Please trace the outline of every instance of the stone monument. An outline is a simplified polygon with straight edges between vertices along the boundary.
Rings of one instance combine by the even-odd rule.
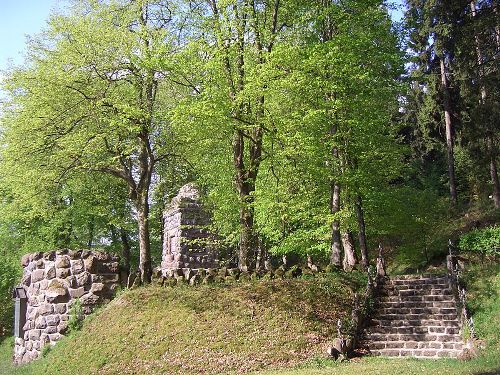
[[[218,266],[217,253],[214,245],[215,241],[215,236],[208,230],[211,223],[210,214],[203,207],[197,187],[194,184],[190,183],[183,186],[179,191],[178,195],[174,197],[164,213],[164,234],[162,260],[161,266],[163,275],[166,276],[168,270],[172,270],[184,268],[215,268]]]

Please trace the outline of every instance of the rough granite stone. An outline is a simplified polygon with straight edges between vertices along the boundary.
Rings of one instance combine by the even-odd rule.
[[[56,258],[56,262],[55,264],[56,268],[69,268],[71,264],[70,263],[70,258],[67,256],[59,256]]]
[[[62,333],[66,332],[69,318],[68,311],[70,305],[78,299],[82,300],[82,309],[85,316],[91,313],[97,304],[105,301],[111,297],[119,282],[119,275],[118,258],[105,253],[90,251],[76,251],[63,250],[55,252],[27,254],[22,258],[23,276],[21,285],[25,286],[27,297],[27,314],[22,336],[15,339],[14,356],[14,362],[18,364],[29,362],[41,356],[42,347],[47,343],[55,344],[62,337]],[[85,270],[86,264],[83,259],[87,260],[90,270]]]
[[[45,273],[46,272],[42,269],[35,269],[31,274],[31,280],[32,284],[44,279]]]
[[[209,213],[204,209],[200,199],[200,195],[198,190],[194,184],[187,184],[180,189],[178,195],[174,197],[164,213],[164,238],[161,267],[162,267],[162,273],[165,277],[168,270],[180,268],[188,268],[192,269],[199,268],[217,267],[217,255],[215,251],[215,236],[208,229],[211,221]],[[188,275],[187,280],[192,276]]]
[[[54,266],[52,266],[48,268],[46,272],[45,278],[49,280],[55,278],[56,276],[56,270]]]

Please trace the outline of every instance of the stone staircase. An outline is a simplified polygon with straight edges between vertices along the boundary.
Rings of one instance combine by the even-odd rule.
[[[427,358],[458,357],[462,352],[464,344],[461,334],[461,323],[455,299],[446,276],[422,275],[404,275],[384,279],[380,287],[374,314],[364,336],[363,346],[368,348],[371,354],[392,357],[408,357]]]

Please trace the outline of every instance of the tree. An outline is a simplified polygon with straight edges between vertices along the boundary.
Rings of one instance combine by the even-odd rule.
[[[391,125],[391,116],[397,109],[398,76],[402,71],[402,56],[398,49],[397,39],[390,29],[390,22],[384,10],[379,8],[376,2],[351,1],[342,4],[318,5],[301,18],[303,24],[295,23],[293,38],[283,38],[266,66],[266,80],[269,94],[266,110],[272,118],[275,131],[269,134],[272,154],[263,162],[256,197],[260,200],[256,204],[259,225],[278,253],[287,251],[329,253],[333,265],[342,266],[341,241],[342,236],[351,263],[355,258],[352,236],[349,232],[361,231],[354,216],[356,197],[364,195],[369,202],[374,190],[386,188],[389,181],[401,172],[400,151],[394,138],[398,128]],[[327,16],[334,32],[325,34],[323,22]]]
[[[128,191],[128,199],[134,211],[138,227],[139,265],[143,282],[150,282],[152,272],[149,223],[151,186],[156,166],[173,155],[170,140],[165,137],[169,122],[165,114],[178,93],[161,79],[165,74],[164,67],[172,56],[173,42],[168,33],[168,26],[172,20],[157,3],[145,1],[134,1],[102,3],[93,1],[78,2],[70,14],[53,16],[46,32],[30,44],[31,53],[25,67],[14,70],[6,81],[11,98],[3,120],[5,130],[2,138],[6,145],[3,155],[4,166],[12,171],[21,165],[25,168],[24,179],[40,178],[63,182],[70,173],[104,173],[123,181]]]
[[[445,123],[447,165],[450,196],[453,206],[457,201],[457,184],[461,185],[462,193],[472,200],[486,190],[483,186],[487,169],[493,188],[493,203],[500,199],[496,167],[497,155],[496,151],[497,97],[496,93],[498,87],[497,70],[495,62],[496,51],[496,31],[495,2],[487,1],[473,2],[464,0],[456,1],[438,0],[427,2],[408,0],[409,9],[406,15],[407,28],[409,32],[409,46],[414,54],[413,80],[418,83],[413,86],[414,92],[419,98],[417,102],[418,122],[414,127],[420,127],[422,133],[417,141],[433,152],[439,151],[433,144],[439,137],[437,125]],[[493,95],[486,95],[489,89]],[[455,171],[458,167],[458,178]]]
[[[255,206],[256,186],[265,152],[264,135],[272,126],[266,113],[267,98],[266,83],[261,79],[267,62],[286,25],[292,5],[286,5],[279,1],[229,1],[209,0],[201,8],[198,16],[205,27],[197,32],[191,46],[199,52],[193,56],[199,60],[201,55],[204,63],[198,74],[188,73],[187,76],[197,76],[196,95],[185,103],[177,112],[180,126],[188,121],[195,132],[187,136],[191,139],[198,139],[202,146],[203,151],[195,154],[210,166],[214,166],[213,162],[217,161],[218,169],[200,167],[200,177],[210,184],[213,195],[222,189],[228,196],[233,196],[227,183],[231,175],[237,196],[238,226],[238,265],[241,270],[253,269],[256,264],[256,249]],[[206,155],[210,155],[211,160],[207,160]],[[194,61],[194,66],[199,67]],[[196,164],[201,164],[199,159]],[[231,166],[227,163],[231,160]]]

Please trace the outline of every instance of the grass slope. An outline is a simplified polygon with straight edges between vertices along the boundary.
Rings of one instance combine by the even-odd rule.
[[[365,284],[361,276],[337,274],[309,280],[278,280],[208,287],[210,286],[168,288],[150,287],[127,291],[86,321],[82,330],[64,339],[40,360],[32,364],[15,369],[3,367],[10,374],[148,374],[245,372],[294,366],[312,357],[321,356],[327,344],[335,334],[337,318],[348,320],[354,290]]]
[[[0,374],[16,375],[61,374],[125,374],[222,373],[257,372],[269,375],[316,374],[347,375],[372,374],[397,375],[429,374],[450,375],[491,375],[500,373],[500,266],[496,264],[487,267],[473,266],[466,274],[469,302],[474,315],[477,332],[485,347],[478,358],[469,361],[362,358],[340,363],[324,358],[324,345],[334,333],[336,319],[349,316],[349,305],[353,290],[364,283],[355,278],[340,274],[316,280],[291,280],[230,285],[225,287],[169,288],[143,288],[126,292],[86,322],[82,330],[66,338],[42,359],[30,365],[14,369],[10,364],[12,339],[0,343]]]

